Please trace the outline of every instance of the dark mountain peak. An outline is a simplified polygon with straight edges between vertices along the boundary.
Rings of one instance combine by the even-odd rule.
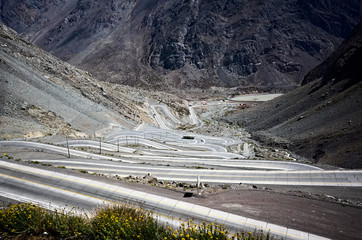
[[[14,28],[34,43],[62,59],[89,71],[102,80],[132,85],[171,89],[207,88],[211,86],[231,87],[240,86],[254,86],[264,89],[292,88],[299,85],[303,76],[328,56],[350,32],[361,18],[360,0],[324,0],[313,1],[289,0],[252,1],[240,0],[185,0],[181,1],[163,0],[111,0],[106,1],[82,0],[4,0],[0,2],[1,21]]]

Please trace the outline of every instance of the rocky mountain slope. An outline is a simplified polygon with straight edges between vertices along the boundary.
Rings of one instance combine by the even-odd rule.
[[[187,106],[183,101],[171,95],[157,92],[152,93],[116,84],[105,83],[97,80],[90,73],[80,70],[25,41],[13,30],[0,23],[0,120],[0,139],[44,137],[48,135],[61,134],[76,137],[95,137],[102,136],[114,128],[132,128],[143,122],[153,124],[154,120],[148,107],[148,102],[158,102],[162,99],[166,104],[172,102],[172,106],[182,108]]]
[[[2,0],[0,4],[0,20],[20,33],[33,43],[66,61],[88,71],[101,80],[158,89],[177,89],[175,92],[197,88],[207,88],[211,86],[231,87],[256,86],[263,89],[291,88],[298,85],[305,74],[329,55],[351,31],[361,18],[360,0],[288,0],[253,1],[245,0],[184,0],[180,1],[166,0],[109,0],[105,1],[83,0]]]
[[[292,150],[301,155],[316,162],[329,164],[349,168],[362,168],[362,110],[361,106],[362,86],[362,22],[355,29],[349,38],[329,57],[321,64],[312,70],[303,80],[303,86],[280,97],[259,106],[255,109],[243,111],[229,118],[229,120],[238,122],[254,133],[255,137],[270,144],[276,144]]]

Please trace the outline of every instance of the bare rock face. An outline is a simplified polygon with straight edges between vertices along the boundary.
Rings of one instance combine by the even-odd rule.
[[[240,86],[254,86],[265,89],[291,88],[300,84],[303,76],[328,56],[351,31],[361,18],[360,0],[289,0],[252,1],[242,0],[185,0],[181,1],[163,0],[115,0],[111,1],[77,0],[4,0],[0,3],[1,21],[24,35],[27,39],[62,59],[91,72],[95,76],[105,81],[162,89],[207,88],[211,86],[231,87]]]

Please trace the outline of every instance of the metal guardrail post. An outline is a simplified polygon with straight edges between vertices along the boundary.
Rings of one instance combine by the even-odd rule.
[[[100,154],[102,154],[101,151],[101,138],[100,136],[99,142],[99,146]]]
[[[199,190],[200,186],[200,175],[198,175],[197,178],[197,190],[199,196],[200,194],[200,188]]]
[[[68,138],[66,137],[67,148],[68,156],[66,157],[70,158],[70,152],[69,147]]]

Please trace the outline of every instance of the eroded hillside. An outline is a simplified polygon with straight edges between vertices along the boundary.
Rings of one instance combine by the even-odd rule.
[[[154,121],[148,107],[148,102],[159,102],[172,103],[175,108],[187,110],[183,101],[171,95],[157,92],[147,92],[116,84],[111,84],[98,81],[89,73],[78,69],[66,63],[20,38],[17,33],[4,25],[0,24],[0,88],[1,93],[0,100],[1,105],[0,112],[1,127],[0,138],[30,138],[56,134],[65,134],[69,136],[87,136],[94,137],[104,135],[113,128],[132,128],[143,122],[152,124]]]

